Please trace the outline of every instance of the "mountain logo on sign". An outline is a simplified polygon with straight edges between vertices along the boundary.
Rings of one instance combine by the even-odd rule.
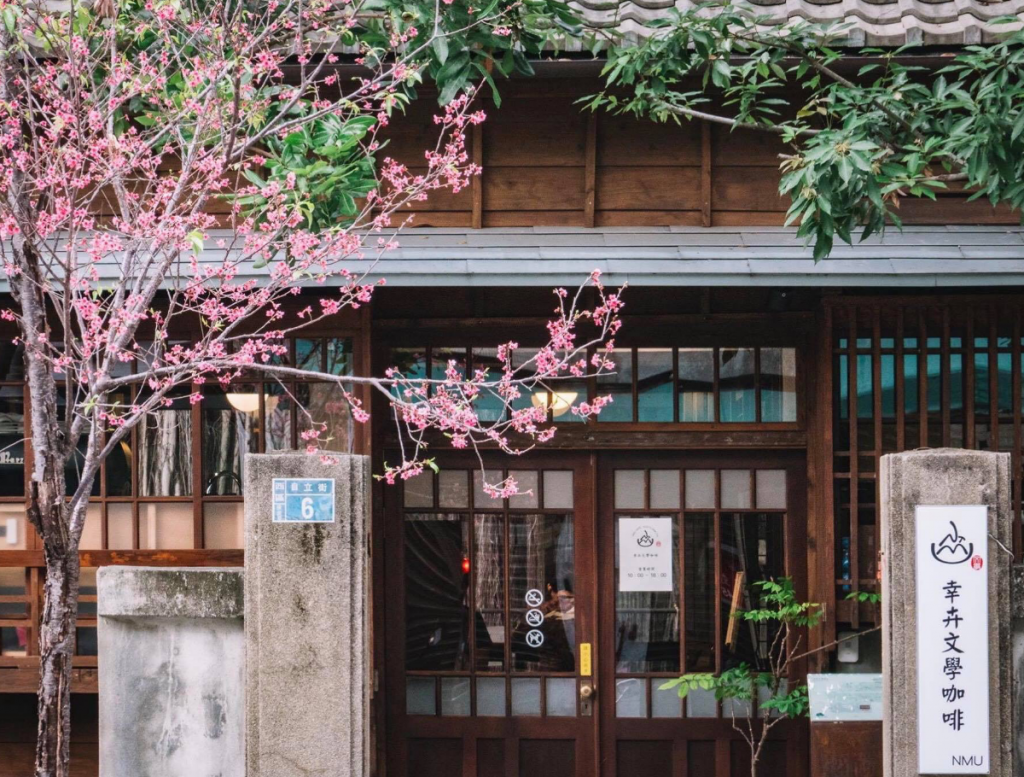
[[[931,553],[934,559],[944,564],[961,564],[968,560],[972,557],[974,549],[973,543],[967,543],[965,537],[961,536],[955,523],[950,520],[951,532],[946,534],[938,544],[931,543]]]
[[[646,527],[643,532],[636,540],[638,546],[646,548],[654,545],[655,539],[649,532]]]

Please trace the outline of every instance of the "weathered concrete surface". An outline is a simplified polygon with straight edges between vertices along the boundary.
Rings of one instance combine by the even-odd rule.
[[[1024,774],[1024,565],[1013,565],[1011,575],[1012,639],[1013,688],[1012,700],[1014,723],[1014,774],[1019,777]]]
[[[248,661],[246,735],[248,777],[357,777],[368,773],[369,681],[367,532],[370,489],[369,461],[366,457],[339,455],[337,464],[325,464],[305,453],[252,454],[246,458],[246,558],[245,623]],[[282,477],[335,478],[335,523],[302,524],[272,523],[272,479]]]
[[[883,772],[886,777],[917,777],[918,727],[916,613],[915,506],[920,505],[989,505],[989,647],[991,744],[990,774],[997,777],[1012,777],[1013,755],[1010,577],[1011,555],[1004,549],[1012,546],[1010,454],[952,449],[935,449],[885,455],[881,461],[882,605],[883,629]]]
[[[98,629],[100,701],[99,718],[99,777],[244,777],[244,682],[245,646],[242,619],[243,574],[241,569],[182,569],[107,566],[98,571]]]

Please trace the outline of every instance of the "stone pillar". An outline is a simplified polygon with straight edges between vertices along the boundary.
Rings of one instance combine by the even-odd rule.
[[[243,572],[237,568],[180,569],[106,566],[98,571],[98,636],[100,700],[99,715],[99,777],[244,777],[244,681],[245,647],[242,620]]]
[[[883,660],[883,753],[885,777],[916,777],[918,773],[918,749],[930,743],[918,743],[918,723],[915,513],[917,505],[986,505],[988,509],[988,636],[990,749],[987,773],[1000,777],[1012,777],[1013,759],[1010,580],[1012,534],[1010,454],[950,449],[935,449],[883,455],[880,468],[881,488]]]
[[[245,625],[247,652],[247,699],[246,740],[247,777],[361,777],[368,774],[369,662],[367,531],[370,496],[369,460],[364,456],[337,455],[338,463],[326,464],[306,453],[252,454],[246,457],[245,503],[246,535]],[[334,523],[276,523],[272,522],[274,478],[323,478],[334,480]]]
[[[1014,565],[1012,569],[1011,592],[1011,600],[1013,616],[1012,628],[1013,678],[1013,715],[1015,724],[1013,748],[1014,752],[1014,767],[1013,774],[1019,777],[1024,774],[1024,565]]]

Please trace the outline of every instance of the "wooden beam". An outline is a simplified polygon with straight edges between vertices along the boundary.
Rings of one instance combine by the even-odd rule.
[[[472,183],[472,229],[482,229],[483,213],[483,192],[484,184],[483,177],[485,173],[482,169],[483,159],[483,125],[477,124],[472,126],[471,143],[472,163],[482,168],[480,174],[474,177]]]
[[[712,149],[711,124],[704,120],[701,125],[701,210],[703,227],[712,227]]]
[[[597,128],[597,113],[592,111],[588,114],[586,134],[584,187],[584,226],[592,229],[595,225],[596,187]]]

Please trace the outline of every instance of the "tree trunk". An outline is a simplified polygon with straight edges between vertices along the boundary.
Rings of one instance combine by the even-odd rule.
[[[56,542],[47,542],[44,549],[46,576],[39,642],[40,662],[40,674],[38,694],[38,723],[35,768],[35,777],[68,777],[70,773],[71,664],[74,650],[80,567],[77,542],[65,542],[58,537]],[[58,505],[55,510],[62,510],[64,505]]]

